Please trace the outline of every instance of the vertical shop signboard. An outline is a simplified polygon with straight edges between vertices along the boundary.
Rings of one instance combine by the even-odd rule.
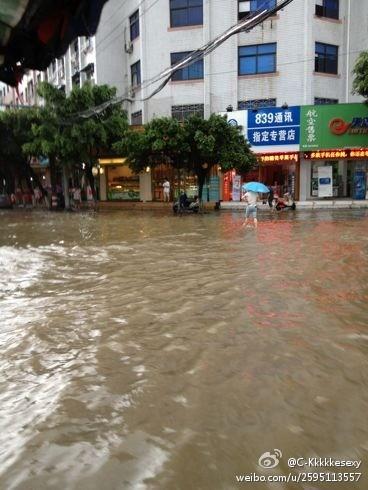
[[[241,176],[239,175],[234,175],[233,178],[232,198],[233,201],[240,201],[241,181]]]
[[[280,108],[265,108],[254,111],[248,110],[248,139],[253,151],[257,153],[263,152],[282,151],[290,151],[299,150],[300,130],[300,106],[294,106],[286,109]]]
[[[333,179],[332,181],[333,170],[332,166],[319,166],[318,169],[318,197],[333,197]]]

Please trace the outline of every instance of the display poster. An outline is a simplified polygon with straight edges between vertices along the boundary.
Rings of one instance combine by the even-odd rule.
[[[333,181],[332,177],[333,173],[333,169],[332,166],[322,166],[318,168],[318,197],[333,197]]]
[[[364,200],[366,196],[366,178],[365,171],[363,170],[356,170],[354,174],[354,181],[353,198],[357,200]]]
[[[240,201],[241,189],[241,176],[239,175],[234,175],[233,177],[232,196],[232,200],[235,201]]]

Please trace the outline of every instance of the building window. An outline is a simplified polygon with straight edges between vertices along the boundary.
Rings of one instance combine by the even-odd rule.
[[[72,76],[72,87],[80,87],[80,73],[78,72]]]
[[[270,10],[276,6],[276,0],[238,0],[238,18],[239,20],[243,18],[247,17],[252,13],[257,11],[266,9]]]
[[[129,18],[130,24],[130,40],[132,41],[138,37],[139,37],[140,32],[139,29],[139,10],[138,10]]]
[[[249,75],[267,73],[271,73],[276,71],[276,43],[268,43],[270,44],[265,44],[246,46],[242,46],[238,48],[238,71],[239,75]]]
[[[315,72],[338,74],[338,46],[331,45],[317,42],[315,44]]]
[[[170,0],[170,17],[171,27],[177,27],[193,25],[203,25],[203,0]]]
[[[238,110],[250,109],[250,110],[254,109],[258,109],[272,107],[276,107],[276,98],[271,98],[267,99],[259,99],[240,101],[238,103]]]
[[[201,117],[202,118],[204,118],[204,104],[193,104],[189,105],[180,105],[172,106],[171,110],[172,116],[172,118],[174,118],[180,121],[183,121],[189,117],[193,115],[197,115]]]
[[[336,19],[339,19],[339,0],[316,0],[316,7],[315,11],[316,15],[320,17],[324,17]]]
[[[131,66],[131,82],[132,86],[137,86],[141,84],[141,79],[140,60],[132,65]]]
[[[315,97],[314,100],[314,104],[317,105],[323,105],[334,104],[338,104],[338,99],[326,98],[319,97]]]
[[[140,110],[131,114],[131,125],[142,125],[142,110]]]
[[[171,78],[173,81],[188,80],[203,79],[203,59],[201,59],[192,64],[181,69],[174,73]],[[171,65],[178,63],[182,59],[190,54],[192,52],[181,52],[177,53],[171,53]]]

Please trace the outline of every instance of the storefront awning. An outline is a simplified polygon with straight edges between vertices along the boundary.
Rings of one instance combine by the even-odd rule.
[[[125,158],[119,157],[121,158],[100,158],[98,161],[99,165],[103,166],[108,165],[112,165],[116,166],[121,165],[126,165],[127,163],[127,159]]]

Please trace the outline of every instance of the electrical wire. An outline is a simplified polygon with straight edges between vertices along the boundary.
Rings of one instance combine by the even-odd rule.
[[[248,17],[242,20],[211,41],[200,48],[194,51],[175,64],[169,67],[157,75],[146,81],[141,84],[141,88],[145,89],[164,78],[160,85],[147,96],[136,101],[142,102],[147,101],[162,90],[170,80],[173,75],[179,70],[192,64],[201,59],[214,50],[229,38],[234,35],[245,31],[249,31],[280,10],[289,4],[294,0],[283,0],[272,9],[265,9],[256,11]],[[122,96],[113,99],[107,103],[102,104],[92,109],[71,115],[70,117],[88,118],[93,114],[97,114],[103,111],[110,105],[120,104],[124,101],[133,101],[127,92]]]

